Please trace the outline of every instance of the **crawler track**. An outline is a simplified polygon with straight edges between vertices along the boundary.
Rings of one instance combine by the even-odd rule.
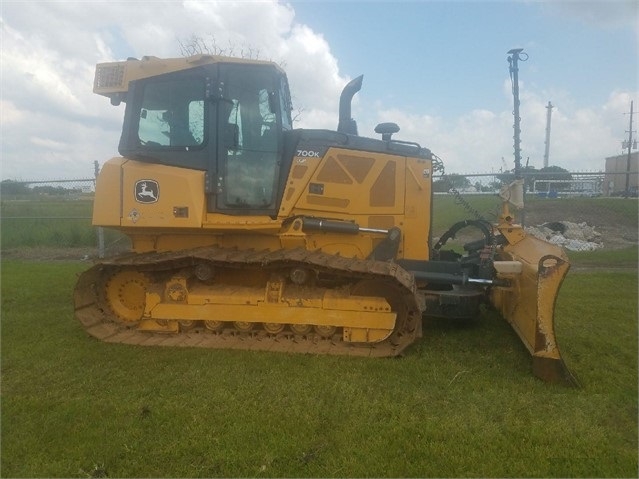
[[[154,346],[176,346],[275,351],[302,353],[382,357],[398,355],[421,335],[421,314],[424,307],[416,293],[413,276],[394,263],[349,258],[301,249],[269,251],[242,250],[208,247],[179,252],[135,254],[102,261],[83,273],[78,280],[74,293],[76,317],[90,335],[107,342]],[[397,318],[391,335],[379,342],[346,342],[339,328],[332,334],[317,334],[317,328],[301,334],[288,326],[275,334],[262,327],[243,332],[229,322],[214,332],[203,326],[204,321],[196,321],[188,328],[176,325],[181,318],[175,318],[174,332],[160,332],[140,330],[136,321],[123,321],[109,303],[107,290],[109,279],[121,271],[134,271],[152,278],[146,289],[163,290],[166,279],[179,272],[191,270],[201,263],[205,263],[217,269],[238,271],[247,277],[296,268],[307,268],[322,279],[321,290],[340,289],[358,290],[357,295],[386,298]],[[365,323],[360,328],[369,328]],[[243,321],[242,317],[232,321]],[[224,276],[218,279],[224,283]]]

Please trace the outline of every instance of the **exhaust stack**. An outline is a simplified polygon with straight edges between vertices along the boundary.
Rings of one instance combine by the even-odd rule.
[[[354,135],[358,135],[357,126],[356,121],[351,116],[351,104],[353,96],[361,89],[363,79],[363,75],[360,76],[350,81],[344,88],[340,96],[339,111],[339,120],[337,130],[337,132]]]

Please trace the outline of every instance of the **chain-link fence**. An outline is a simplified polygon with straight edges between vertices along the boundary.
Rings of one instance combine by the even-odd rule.
[[[608,248],[620,248],[637,245],[637,173],[582,173],[576,172],[524,173],[524,208],[510,207],[517,223],[524,225],[528,232],[569,249],[578,251]],[[16,181],[6,180],[0,183],[1,208],[0,215],[1,246],[3,251],[21,247],[85,248],[93,255],[103,256],[127,247],[128,242],[124,236],[116,232],[91,226],[95,178],[50,181]],[[433,177],[433,237],[438,237],[457,221],[465,219],[483,219],[495,224],[501,212],[503,202],[499,195],[503,188],[514,180],[512,173],[487,173],[483,174],[447,174]]]
[[[525,171],[520,175],[523,182],[523,207],[510,206],[510,211],[515,217],[516,222],[523,225],[528,233],[574,251],[588,251],[605,248],[614,249],[637,245],[637,205],[637,172],[621,172],[617,173],[557,171],[553,172]],[[503,198],[509,198],[513,191],[504,191],[504,187],[515,181],[514,173],[473,174],[466,175],[448,174],[433,177],[435,234],[438,234],[437,211],[451,210],[440,206],[452,202],[456,207],[453,217],[463,213],[472,219],[482,219],[495,223],[502,211]]]
[[[19,181],[5,180],[0,183],[0,238],[3,251],[19,248],[74,248],[85,251],[86,256],[96,255],[103,256],[110,245],[122,241],[122,235],[115,232],[106,232],[101,228],[94,228],[91,223],[95,185],[95,178],[33,181]]]

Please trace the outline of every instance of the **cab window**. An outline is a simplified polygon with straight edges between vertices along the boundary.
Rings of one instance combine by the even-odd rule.
[[[200,79],[180,79],[169,81],[150,83],[145,86],[139,115],[138,132],[139,145],[154,148],[181,148],[185,149],[203,146],[205,136],[204,87]]]

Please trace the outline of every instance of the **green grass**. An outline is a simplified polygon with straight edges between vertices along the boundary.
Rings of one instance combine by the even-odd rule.
[[[523,222],[527,226],[541,224],[545,222],[558,221],[585,222],[591,226],[614,225],[623,225],[634,230],[638,229],[639,203],[636,199],[608,198],[573,198],[545,199],[537,198],[529,194],[525,199],[525,208],[522,212],[511,207],[511,212],[515,217],[517,222]],[[451,195],[435,195],[433,199],[433,235],[440,235],[453,224],[458,221],[466,219],[477,219],[477,215],[486,220],[495,224],[501,212],[501,200],[495,195],[474,195],[464,194],[461,200]]]
[[[568,253],[569,259],[573,266],[604,267],[625,267],[636,268],[639,261],[639,248],[635,247],[629,247],[624,249],[608,250],[604,249],[591,251],[584,251],[574,252],[572,251]]]
[[[553,209],[561,210],[562,208],[571,210],[576,209],[581,210],[586,215],[594,210],[598,210],[619,215],[635,226],[639,223],[637,213],[639,203],[636,198],[612,198],[602,197],[588,198],[580,197],[552,199],[537,198],[528,194],[525,199],[526,207],[533,211],[543,205],[549,205]]]
[[[495,195],[462,195],[462,199],[449,195],[435,195],[433,198],[433,206],[432,229],[434,235],[438,236],[442,234],[456,222],[468,219],[474,219],[482,218],[495,224],[501,212],[501,200]]]
[[[59,247],[66,246],[70,247],[89,246],[96,245],[96,231],[91,227],[92,201],[82,200],[51,200],[49,201],[2,201],[0,208],[0,214],[2,218],[2,225],[0,238],[3,248],[46,246]]]
[[[97,247],[97,231],[91,224],[93,200],[59,200],[53,199],[45,201],[39,200],[1,201],[0,206],[0,218],[2,219],[0,231],[0,243],[3,249],[46,247]],[[114,231],[106,230],[105,235],[105,242],[109,244],[121,238],[120,234]]]
[[[2,262],[2,345],[1,477],[417,477],[637,477],[637,270],[626,272],[569,273],[556,306],[559,343],[569,367],[583,383],[580,390],[545,384],[531,376],[529,355],[506,323],[489,313],[478,323],[462,325],[440,321],[426,324],[425,337],[399,359],[371,359],[234,351],[143,347],[101,343],[87,336],[72,317],[72,291],[76,273],[89,266],[83,263]]]

